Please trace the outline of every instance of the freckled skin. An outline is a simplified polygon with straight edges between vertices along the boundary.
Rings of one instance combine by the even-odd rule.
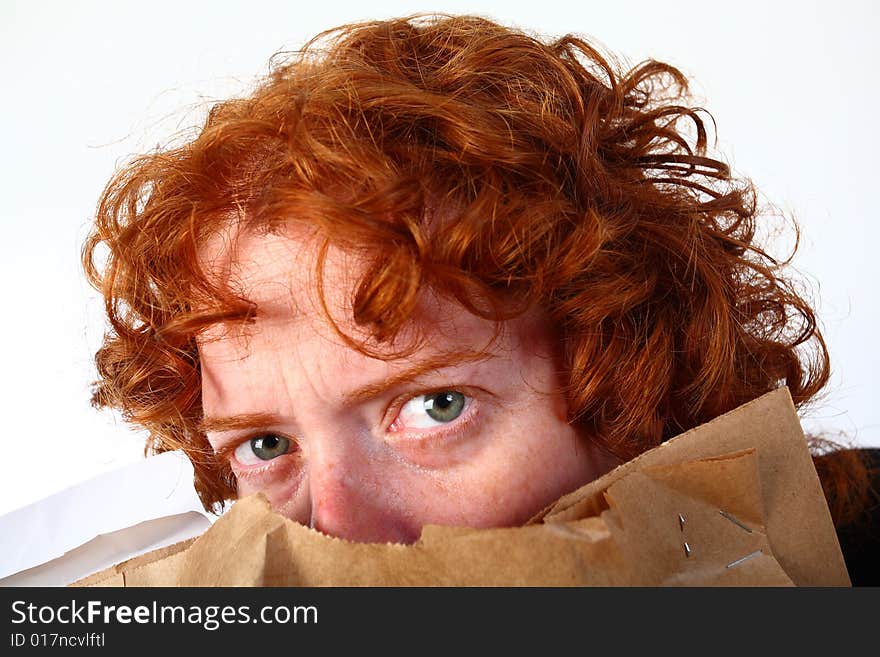
[[[559,383],[542,319],[534,314],[504,323],[500,337],[492,343],[494,324],[475,317],[459,306],[427,292],[412,328],[427,336],[424,347],[405,360],[374,360],[349,347],[333,332],[318,304],[312,278],[316,249],[305,235],[240,235],[234,240],[218,240],[203,251],[206,266],[235,282],[258,306],[257,321],[245,329],[214,328],[199,339],[205,416],[220,417],[246,413],[273,413],[279,423],[258,429],[208,433],[212,446],[239,445],[231,459],[240,497],[262,490],[279,513],[326,533],[351,540],[373,542],[418,540],[423,524],[487,527],[518,525],[563,494],[601,475],[610,465],[566,422],[565,402],[556,389]],[[349,302],[358,266],[352,257],[331,249],[324,282],[331,313],[342,329],[355,338],[368,335],[350,319]],[[379,383],[425,358],[454,349],[489,351],[492,358],[436,369],[411,382],[350,404],[345,394],[365,385]],[[445,390],[459,391],[470,400],[459,417],[445,424],[423,428],[424,410],[390,427],[402,405],[413,397]],[[249,439],[268,432],[291,438],[292,450],[270,461],[254,459]]]

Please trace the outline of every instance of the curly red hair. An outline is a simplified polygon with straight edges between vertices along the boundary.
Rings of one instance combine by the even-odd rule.
[[[726,164],[707,155],[707,133],[702,112],[689,104],[686,78],[672,66],[651,60],[626,71],[581,38],[570,36],[547,42],[478,17],[423,16],[345,26],[323,34],[277,65],[250,96],[215,104],[199,136],[184,145],[137,158],[114,176],[101,197],[94,229],[82,251],[86,272],[105,298],[111,328],[96,358],[99,373],[93,403],[120,409],[125,418],[149,430],[151,451],[185,449],[195,465],[196,487],[206,508],[236,495],[228,465],[218,462],[198,425],[202,417],[197,333],[211,323],[251,319],[258,309],[227,286],[213,283],[200,266],[199,247],[232,220],[260,230],[295,221],[315,228],[330,244],[363,253],[369,264],[353,295],[354,318],[382,342],[394,337],[411,315],[420,290],[429,285],[481,316],[499,321],[537,304],[556,325],[571,421],[606,449],[624,460],[784,384],[798,407],[813,399],[829,379],[829,356],[810,305],[782,273],[783,265],[755,243],[757,225],[776,216],[760,214],[752,184],[734,177]],[[99,267],[99,247],[110,251]]]

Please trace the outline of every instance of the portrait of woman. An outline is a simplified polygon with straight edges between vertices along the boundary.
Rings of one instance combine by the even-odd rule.
[[[693,83],[682,67],[653,58],[632,64],[572,27],[567,33],[537,33],[485,13],[411,14],[332,23],[300,49],[276,55],[269,71],[245,93],[212,103],[200,127],[187,138],[120,162],[103,191],[82,248],[82,266],[105,306],[106,332],[97,351],[93,402],[143,430],[150,454],[182,449],[193,464],[197,492],[206,509],[261,491],[276,512],[324,533],[357,542],[414,542],[425,524],[483,527],[516,527],[563,495],[667,440],[784,385],[798,408],[810,408],[828,388],[833,363],[813,298],[790,265],[795,253],[775,255],[767,235],[790,219],[768,207],[754,181],[731,166],[715,140],[723,130],[693,97]],[[846,449],[814,431],[815,462],[842,537],[853,530],[853,546],[844,548],[854,581],[862,533],[851,528],[872,514],[871,451]]]

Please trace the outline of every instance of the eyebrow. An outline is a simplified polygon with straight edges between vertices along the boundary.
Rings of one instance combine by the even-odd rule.
[[[343,399],[345,404],[355,404],[375,397],[388,390],[416,380],[428,373],[452,367],[463,363],[484,361],[496,358],[495,354],[482,351],[471,350],[440,353],[417,363],[381,381],[363,386],[344,395]],[[262,428],[280,424],[282,420],[281,416],[275,413],[258,412],[237,414],[226,416],[205,416],[197,427],[203,433],[213,432],[218,433],[247,429]],[[216,451],[224,451],[223,446]]]
[[[388,390],[416,380],[428,373],[453,367],[464,363],[486,361],[497,357],[493,354],[481,351],[470,350],[442,353],[438,354],[417,363],[406,369],[379,382],[363,386],[344,395],[343,399],[346,404],[354,404],[371,399]]]
[[[228,416],[218,417],[204,417],[199,424],[198,428],[202,433],[215,432],[226,432],[235,430],[269,426],[280,422],[280,416],[273,413],[245,413]]]

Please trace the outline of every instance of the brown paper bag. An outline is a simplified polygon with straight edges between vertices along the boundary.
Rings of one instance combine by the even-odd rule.
[[[488,529],[425,526],[419,541],[412,545],[353,543],[319,533],[274,513],[262,494],[241,499],[202,536],[125,562],[77,582],[75,586],[638,586],[766,585],[848,586],[849,579],[822,491],[789,392],[783,387],[673,439],[557,501],[524,527]]]

